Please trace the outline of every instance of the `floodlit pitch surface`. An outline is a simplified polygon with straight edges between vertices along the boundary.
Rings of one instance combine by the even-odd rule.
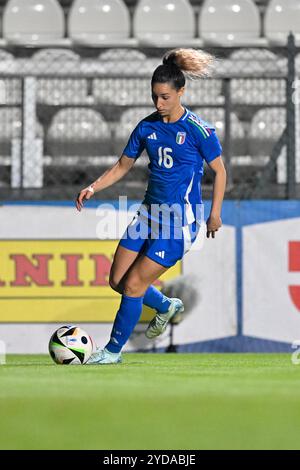
[[[289,354],[126,354],[122,365],[104,366],[57,366],[46,356],[9,356],[6,365],[0,366],[0,414],[1,418],[0,449],[236,449],[279,449],[300,449],[300,367],[292,364]]]

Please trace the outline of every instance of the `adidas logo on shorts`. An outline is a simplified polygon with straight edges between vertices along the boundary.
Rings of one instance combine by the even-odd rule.
[[[155,252],[155,255],[163,259],[164,259],[165,255],[165,251],[158,251],[160,252]]]

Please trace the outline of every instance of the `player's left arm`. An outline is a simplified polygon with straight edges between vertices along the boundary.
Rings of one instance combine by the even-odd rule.
[[[210,168],[212,169],[215,174],[213,188],[212,203],[210,213],[206,223],[207,225],[207,238],[211,236],[215,239],[215,234],[222,225],[221,214],[222,205],[224,197],[226,185],[226,170],[223,163],[221,156],[219,156],[208,163]]]

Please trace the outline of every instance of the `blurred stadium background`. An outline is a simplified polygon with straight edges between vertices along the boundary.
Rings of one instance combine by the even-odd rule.
[[[92,332],[103,321],[103,338],[108,334],[118,298],[110,293],[107,278],[115,243],[88,245],[87,241],[104,238],[117,239],[112,234],[96,233],[98,205],[104,201],[115,202],[119,195],[126,195],[130,201],[141,201],[147,180],[147,157],[142,156],[125,180],[102,192],[80,219],[75,215],[72,202],[79,190],[92,181],[117,160],[135,124],[152,110],[150,79],[164,52],[172,47],[192,47],[205,49],[217,56],[216,66],[212,78],[188,82],[184,104],[215,125],[223,146],[228,182],[223,212],[224,227],[214,246],[207,244],[203,253],[192,253],[169,275],[171,279],[181,274],[191,276],[201,301],[191,316],[176,331],[175,340],[183,350],[262,350],[288,350],[299,326],[300,294],[295,280],[299,271],[300,161],[299,90],[300,70],[300,0],[295,0],[72,0],[0,0],[2,26],[0,44],[0,195],[2,202],[0,213],[1,262],[0,274],[2,334],[11,352],[43,352],[53,322],[91,322]],[[208,202],[212,192],[213,176],[207,167],[203,181],[203,196]],[[27,321],[37,332],[34,347],[23,341]],[[215,286],[217,295],[210,291],[215,268],[220,273]],[[135,337],[131,340],[133,349],[146,346]],[[41,335],[41,323],[48,326]],[[195,317],[200,326],[195,330]],[[258,345],[253,338],[261,338]],[[160,346],[169,345],[167,339]]]
[[[295,172],[295,155],[294,108],[292,101],[294,79],[300,75],[300,53],[291,43],[287,48],[287,35],[291,30],[299,38],[299,1],[201,1],[157,1],[53,0],[1,1],[2,23],[0,86],[0,140],[1,196],[10,199],[73,198],[77,190],[114,162],[122,150],[133,127],[142,117],[153,109],[149,80],[155,67],[160,63],[163,52],[170,47],[183,46],[201,47],[215,54],[218,60],[213,78],[189,83],[184,104],[215,124],[223,144],[229,179],[226,197],[231,198],[286,198],[299,197],[300,177],[299,161]],[[103,198],[110,198],[118,192],[125,192],[130,198],[141,199],[146,179],[146,159],[139,161],[124,183],[103,193]],[[204,180],[205,196],[210,194],[212,179],[208,171]],[[287,157],[289,172],[285,169]]]

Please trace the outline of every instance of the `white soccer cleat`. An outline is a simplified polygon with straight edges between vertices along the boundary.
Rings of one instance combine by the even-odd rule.
[[[89,365],[115,364],[123,362],[122,361],[121,352],[119,353],[112,353],[108,351],[108,350],[104,348],[104,349],[97,348],[95,353],[93,353],[89,359],[86,364]]]
[[[153,318],[149,324],[145,334],[147,338],[151,339],[160,335],[165,331],[168,324],[173,318],[173,323],[180,323],[176,321],[176,317],[181,317],[181,315],[184,311],[184,307],[183,302],[179,299],[175,298],[171,298],[171,304],[167,313],[157,313],[155,317]]]

